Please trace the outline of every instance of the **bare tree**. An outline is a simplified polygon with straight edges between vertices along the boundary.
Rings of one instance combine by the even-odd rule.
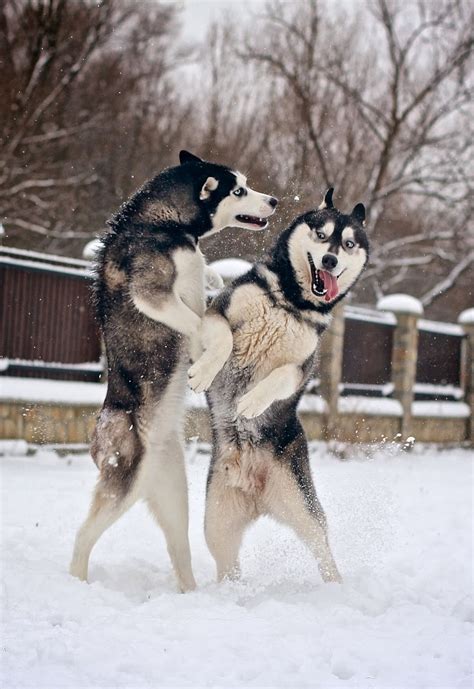
[[[301,170],[300,183],[308,196],[315,192],[307,186],[317,173],[322,187],[335,183],[337,191],[351,202],[364,197],[370,212],[369,224],[374,246],[371,266],[364,279],[378,295],[413,278],[422,266],[430,265],[430,274],[448,290],[447,274],[459,277],[471,264],[467,259],[460,262],[472,205],[472,107],[473,85],[469,74],[473,45],[473,9],[468,1],[440,0],[434,4],[419,0],[411,4],[375,0],[370,14],[362,13],[356,18],[332,16],[327,3],[308,0],[289,5],[278,0],[268,5],[258,34],[264,37],[256,46],[250,35],[241,57],[258,65],[279,84],[280,118],[286,116],[290,171],[296,176],[295,165]],[[439,292],[434,283],[417,289],[428,305]],[[441,266],[441,281],[435,274],[434,265]]]
[[[212,26],[193,67],[177,73],[190,54],[180,39],[175,6],[169,3],[104,0],[92,4],[89,0],[8,0],[0,5],[0,205],[8,243],[71,254],[79,253],[86,237],[94,235],[110,212],[143,180],[176,160],[177,149],[184,146],[242,170],[254,185],[280,197],[278,218],[269,234],[224,233],[211,240],[208,249],[211,258],[232,254],[252,258],[261,254],[277,230],[297,213],[318,203],[325,187],[332,185],[347,207],[362,199],[368,206],[373,249],[371,263],[360,284],[358,298],[368,302],[387,291],[404,290],[417,294],[428,308],[447,303],[452,293],[461,305],[466,297],[472,263],[473,98],[472,63],[474,11],[469,0],[367,0],[342,11],[329,0],[271,0],[262,16],[253,17],[251,24],[238,27],[226,17]]]
[[[92,3],[82,0],[72,3],[65,0],[8,0],[0,6],[2,89],[0,96],[0,194],[1,214],[10,240],[24,245],[72,253],[99,228],[112,208],[145,177],[162,166],[160,154],[166,153],[176,127],[170,125],[170,110],[179,111],[169,75],[182,56],[182,51],[174,48],[175,8],[156,3],[140,8],[128,1],[108,0]]]
[[[212,23],[199,55],[198,86],[190,89],[190,100],[194,103],[192,125],[183,131],[184,141],[198,150],[203,156],[232,166],[248,175],[250,184],[255,187],[278,193],[278,183],[269,172],[273,163],[266,154],[268,150],[268,138],[271,128],[268,119],[270,88],[258,75],[253,65],[242,63],[236,50],[242,39],[242,31],[224,15],[222,20]],[[259,233],[237,232],[231,230],[214,236],[206,242],[206,252],[211,260],[227,254],[252,258],[263,252],[265,237]]]

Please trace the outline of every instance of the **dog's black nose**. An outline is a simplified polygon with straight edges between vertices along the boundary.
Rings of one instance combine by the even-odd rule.
[[[272,208],[274,208],[276,207],[278,203],[278,199],[277,199],[274,197],[270,197],[269,199],[269,203]]]
[[[336,256],[332,254],[328,253],[322,257],[322,264],[323,268],[327,270],[331,270],[335,268],[338,262],[338,260]]]

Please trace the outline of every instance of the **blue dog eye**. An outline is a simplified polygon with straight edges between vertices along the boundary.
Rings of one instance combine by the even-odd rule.
[[[233,191],[233,194],[237,196],[242,196],[244,191],[245,190],[241,187]]]

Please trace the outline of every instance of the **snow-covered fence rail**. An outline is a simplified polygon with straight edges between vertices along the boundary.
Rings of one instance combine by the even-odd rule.
[[[311,389],[321,393],[328,407],[323,415],[322,432],[326,437],[357,436],[361,439],[370,439],[383,426],[385,435],[400,433],[405,437],[414,435],[425,440],[463,439],[472,436],[473,385],[472,351],[473,327],[469,320],[469,313],[465,312],[458,324],[434,322],[422,319],[423,307],[419,301],[407,295],[391,295],[380,302],[377,310],[354,307],[336,308],[334,320],[321,344],[320,387]]]
[[[102,370],[100,337],[91,306],[90,285],[91,281],[90,264],[85,261],[52,256],[39,253],[1,247],[0,252],[0,318],[2,325],[0,332],[0,376],[14,376],[95,382],[99,380]]]
[[[356,394],[373,397],[392,397],[395,389],[392,380],[393,341],[397,320],[394,314],[359,307],[347,306],[344,311],[344,337],[340,391],[341,396]],[[417,319],[418,343],[416,355],[416,375],[413,392],[415,400],[433,400],[456,401],[464,398],[464,389],[462,375],[463,364],[462,359],[463,341],[466,336],[462,327],[456,324]]]
[[[299,410],[309,437],[368,442],[385,437],[414,436],[421,441],[454,442],[473,438],[472,413],[474,406],[474,309],[463,313],[458,325],[424,320],[422,304],[408,295],[392,295],[380,303],[376,309],[337,305],[332,325],[322,340],[319,371],[301,401]],[[90,436],[97,410],[105,394],[105,385],[98,382],[102,369],[100,340],[90,302],[90,262],[4,248],[0,250],[0,316],[2,324],[0,339],[0,438],[22,438],[35,442],[85,442]],[[208,440],[210,436],[205,399],[188,392],[187,434]],[[249,266],[243,262],[223,260],[216,265],[227,281]]]

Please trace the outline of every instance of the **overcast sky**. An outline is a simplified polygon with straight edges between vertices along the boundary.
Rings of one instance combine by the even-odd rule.
[[[268,0],[167,0],[185,9],[182,11],[183,37],[198,40],[203,38],[210,23],[214,19],[225,13],[238,23],[241,20],[247,16],[263,12]],[[329,0],[323,5],[326,9],[338,11],[342,8],[347,11],[359,11],[366,8],[370,3],[366,0]],[[294,6],[299,0],[283,0],[287,3]],[[405,11],[409,4],[403,5]],[[438,0],[429,0],[434,3]],[[405,0],[408,4],[410,0]]]
[[[210,22],[224,12],[229,13],[238,21],[239,17],[256,12],[265,6],[266,0],[184,0],[175,4],[184,5],[184,10],[182,15],[184,36],[198,38],[204,35]]]

